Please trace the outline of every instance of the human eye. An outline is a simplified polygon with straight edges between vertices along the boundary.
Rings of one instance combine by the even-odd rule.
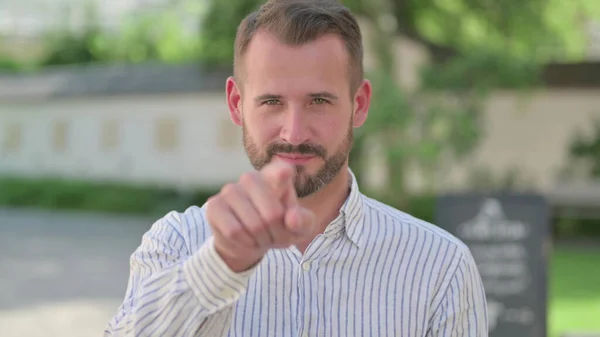
[[[316,105],[321,105],[329,103],[329,101],[323,98],[319,97],[314,99],[313,99],[312,103]]]
[[[278,99],[270,99],[263,101],[262,105],[281,105],[281,101]]]

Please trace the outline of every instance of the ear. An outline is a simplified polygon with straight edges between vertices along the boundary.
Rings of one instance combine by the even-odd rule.
[[[240,106],[242,101],[241,98],[241,93],[233,77],[231,76],[227,78],[226,85],[226,93],[228,106],[230,113],[230,117],[233,123],[239,126],[243,125],[242,124],[242,118]]]
[[[371,100],[372,92],[372,87],[370,81],[364,79],[361,85],[360,85],[355,94],[354,99],[354,110],[353,127],[356,128],[361,127],[365,122],[367,118]]]

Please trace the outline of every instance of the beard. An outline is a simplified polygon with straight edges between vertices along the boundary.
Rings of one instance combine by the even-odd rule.
[[[342,143],[338,147],[335,152],[331,154],[321,145],[310,143],[305,143],[295,146],[291,144],[277,142],[267,145],[265,150],[261,151],[248,132],[245,123],[242,128],[244,147],[252,166],[257,170],[261,169],[269,163],[276,154],[283,153],[290,153],[313,156],[321,158],[325,163],[313,174],[308,173],[305,166],[300,165],[296,165],[295,168],[294,186],[298,197],[303,198],[314,194],[329,184],[341,171],[348,159],[353,143],[353,129],[351,121],[347,134]]]

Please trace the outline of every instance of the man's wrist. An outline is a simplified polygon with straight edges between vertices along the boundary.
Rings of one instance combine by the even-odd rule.
[[[254,268],[258,263],[262,260],[263,256],[257,256],[254,254],[249,254],[243,258],[230,256],[221,249],[215,244],[215,249],[218,255],[229,268],[232,271],[236,273],[242,273]]]
[[[247,282],[254,272],[252,268],[239,272],[232,270],[217,252],[215,246],[214,237],[211,236],[183,265],[183,272],[187,283],[199,301],[200,306],[208,312],[216,312],[234,303],[243,295],[247,288]]]

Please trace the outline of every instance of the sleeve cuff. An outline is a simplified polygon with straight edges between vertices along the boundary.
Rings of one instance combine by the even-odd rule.
[[[188,284],[198,299],[202,307],[211,312],[217,312],[233,304],[245,293],[250,276],[255,272],[256,266],[249,270],[241,273],[236,273],[230,269],[216,251],[214,244],[214,239],[211,235],[197,252],[190,257],[183,265],[184,276]]]

